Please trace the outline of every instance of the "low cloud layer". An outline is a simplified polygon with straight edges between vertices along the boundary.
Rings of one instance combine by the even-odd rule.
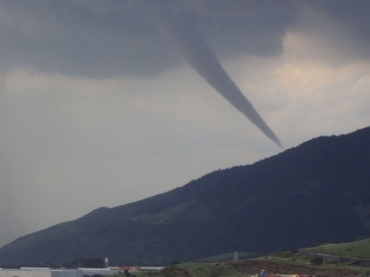
[[[8,53],[2,56],[0,68],[24,67],[43,72],[56,72],[69,76],[99,77],[98,78],[133,75],[157,75],[178,65],[184,60],[156,29],[154,19],[161,13],[185,16],[197,24],[220,56],[228,56],[241,54],[274,55],[282,52],[281,43],[285,25],[294,19],[293,6],[289,1],[281,6],[269,1],[264,4],[254,1],[225,3],[221,1],[170,1],[106,1],[102,3],[98,1],[38,1],[22,3],[15,1],[3,1],[0,8],[0,22],[3,27],[1,36],[2,40],[1,51]],[[269,21],[260,16],[265,13]],[[252,12],[249,8],[250,3],[254,6]]]

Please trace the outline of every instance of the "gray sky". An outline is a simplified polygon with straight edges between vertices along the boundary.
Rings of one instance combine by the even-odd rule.
[[[75,219],[100,206],[114,207],[173,189],[214,170],[252,163],[279,153],[280,149],[222,97],[188,65],[182,54],[157,28],[162,15],[170,15],[196,27],[229,75],[279,138],[286,149],[318,136],[347,133],[370,125],[370,4],[369,0],[345,1],[246,1],[229,0],[149,1],[38,0],[32,1],[0,0],[0,156],[0,246],[18,237],[64,221]]]

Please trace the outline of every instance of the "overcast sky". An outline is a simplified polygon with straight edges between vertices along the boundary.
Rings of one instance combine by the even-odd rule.
[[[269,1],[227,0],[158,0],[152,1],[36,0],[30,1],[0,0],[0,241],[1,246],[21,236],[61,222],[75,219],[101,206],[114,207],[174,189],[215,170],[253,163],[283,151],[227,101],[187,63],[186,56],[163,30],[163,18],[170,17],[181,23],[186,32],[197,31],[215,54],[225,70],[287,149],[318,136],[348,133],[370,125],[370,0]]]

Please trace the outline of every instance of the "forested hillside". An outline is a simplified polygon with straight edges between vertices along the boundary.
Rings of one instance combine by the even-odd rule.
[[[109,257],[111,263],[138,264],[168,264],[171,260],[186,261],[235,251],[262,254],[289,248],[303,248],[331,242],[336,243],[349,241],[370,236],[370,128],[366,128],[347,135],[316,138],[276,155],[253,164],[215,171],[174,190],[133,203],[112,208],[98,208],[80,219],[59,224],[44,230],[22,237],[0,249],[0,265],[21,263],[56,262],[70,261],[74,259],[76,251],[82,251],[86,257]]]

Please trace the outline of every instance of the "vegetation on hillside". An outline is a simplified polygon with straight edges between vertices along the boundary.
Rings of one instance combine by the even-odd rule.
[[[370,259],[370,237],[369,239],[361,240],[353,242],[348,243],[334,244],[326,244],[311,248],[307,248],[303,250],[314,252],[340,256],[346,258],[359,257],[366,258]]]
[[[275,253],[259,258],[251,258],[238,261],[232,261],[234,253],[230,253],[218,256],[206,258],[210,260],[218,259],[229,260],[228,262],[199,263],[187,263],[170,266],[159,272],[139,272],[122,274],[117,276],[134,277],[232,277],[241,277],[254,275],[258,273],[263,269],[268,273],[285,274],[308,274],[323,277],[336,277],[340,276],[353,277],[359,277],[370,276],[370,264],[367,266],[360,266],[351,260],[335,260],[323,258],[313,255],[301,255],[301,251],[311,251],[320,254],[339,255],[343,257],[352,258],[355,256],[370,257],[370,239],[348,243],[336,244],[328,244],[312,248],[297,250],[289,250]]]
[[[227,253],[225,254],[214,256],[203,258],[198,260],[198,262],[220,262],[231,261],[235,259],[235,253]],[[257,256],[256,254],[250,253],[238,252],[237,255],[238,259],[256,258]]]
[[[288,274],[309,274],[321,277],[336,277],[340,276],[351,277],[362,277],[370,274],[370,268],[347,266],[322,265],[318,266],[308,264],[304,261],[296,260],[292,262],[277,260],[270,258],[262,259],[250,259],[236,262],[218,263],[187,263],[170,266],[158,272],[135,272],[117,275],[115,277],[199,277],[244,277],[254,275],[260,273],[263,268],[267,273]]]
[[[99,257],[108,257],[111,264],[142,265],[165,265],[174,260],[185,262],[236,251],[241,252],[255,253],[260,255],[292,248],[306,248],[329,241],[335,243],[346,242],[370,235],[370,146],[370,127],[347,135],[317,138],[270,158],[265,159],[254,164],[215,171],[174,190],[133,203],[113,208],[99,208],[79,219],[59,224],[47,229],[22,237],[0,249],[0,266],[4,264],[46,262],[51,261],[61,263],[71,260],[77,251],[83,251],[86,258]]]

